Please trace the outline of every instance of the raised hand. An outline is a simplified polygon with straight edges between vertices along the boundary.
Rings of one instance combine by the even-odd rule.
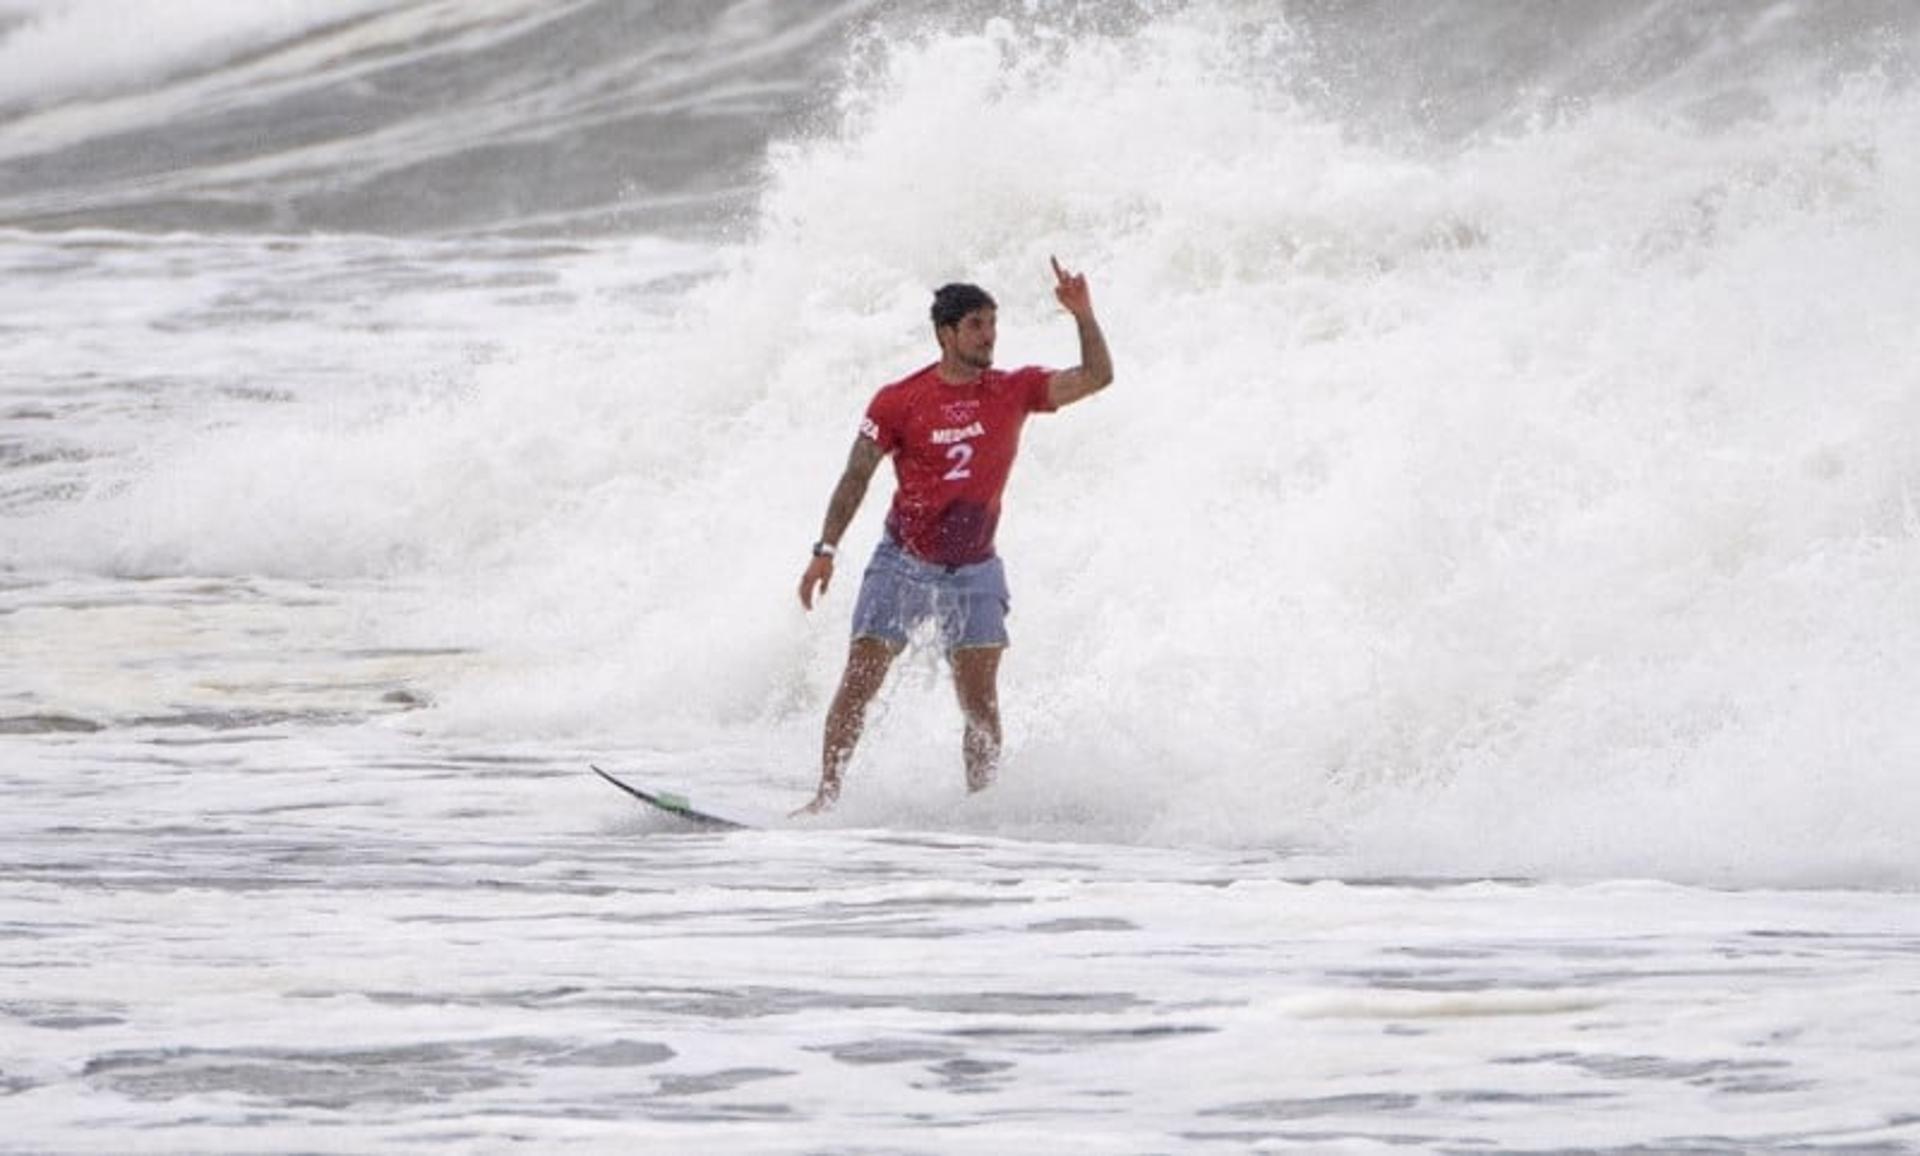
[[[1057,280],[1055,291],[1057,300],[1068,312],[1077,318],[1088,317],[1092,314],[1091,294],[1084,275],[1069,272],[1061,266],[1056,257],[1049,258]]]

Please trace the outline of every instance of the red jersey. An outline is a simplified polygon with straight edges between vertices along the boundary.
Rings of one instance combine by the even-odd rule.
[[[928,561],[950,566],[973,564],[991,558],[1003,491],[1015,457],[1021,428],[1028,414],[1055,410],[1049,396],[1050,370],[1030,366],[1009,373],[988,369],[975,382],[948,383],[939,376],[936,363],[878,391],[869,406],[860,431],[893,457],[898,485],[886,525],[889,534],[910,553]]]

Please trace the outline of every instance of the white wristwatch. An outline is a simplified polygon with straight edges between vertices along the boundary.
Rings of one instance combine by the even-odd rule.
[[[824,541],[817,541],[812,548],[812,555],[817,558],[826,558],[831,559],[836,556],[837,551],[835,546]]]

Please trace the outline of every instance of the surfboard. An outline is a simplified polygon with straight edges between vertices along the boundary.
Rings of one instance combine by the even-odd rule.
[[[752,830],[752,825],[710,813],[694,807],[685,796],[665,791],[648,791],[630,784],[597,766],[590,765],[591,770],[618,789],[661,812],[709,830]]]

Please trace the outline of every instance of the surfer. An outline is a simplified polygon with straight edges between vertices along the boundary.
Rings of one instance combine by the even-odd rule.
[[[866,570],[854,608],[849,659],[825,723],[820,784],[814,799],[797,813],[817,813],[834,805],[871,702],[911,632],[931,622],[948,656],[964,720],[963,757],[969,792],[985,789],[994,779],[1002,746],[996,675],[1008,639],[1004,619],[1010,605],[1006,579],[992,540],[1024,419],[1085,399],[1113,381],[1112,363],[1085,277],[1063,269],[1054,259],[1055,296],[1077,324],[1081,364],[1065,371],[1031,367],[1005,372],[993,368],[997,309],[994,299],[974,284],[947,284],[934,293],[931,314],[940,360],[878,391],[866,411],[799,587],[800,601],[810,610],[832,581],[838,543],[856,514],[880,460],[892,455],[898,485],[883,534]]]

